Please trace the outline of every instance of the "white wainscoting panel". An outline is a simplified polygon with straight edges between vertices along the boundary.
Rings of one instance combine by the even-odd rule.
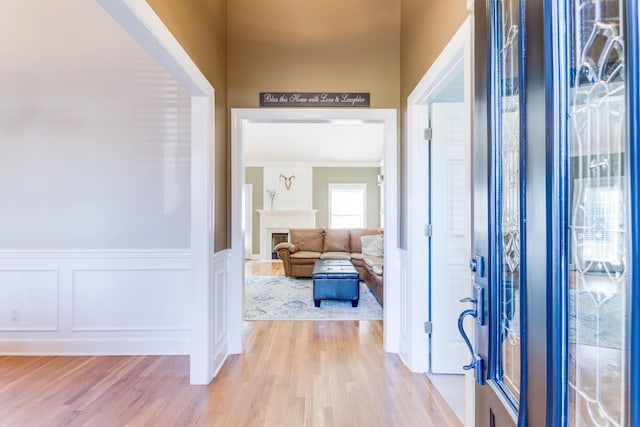
[[[93,331],[110,330],[114,331],[133,330],[189,330],[190,279],[189,270],[152,269],[124,270],[76,270],[72,272],[72,331]]]
[[[400,321],[399,348],[398,352],[400,357],[406,365],[409,358],[409,353],[410,349],[408,325],[410,320],[409,318],[408,305],[408,262],[407,251],[402,249],[398,249],[400,274]]]
[[[227,322],[226,321],[226,300],[228,277],[227,270],[223,271],[216,271],[215,280],[215,305],[211,305],[215,308],[215,326],[214,341],[215,345],[220,344],[226,337]]]
[[[401,318],[400,322],[401,330],[401,335],[405,337],[408,333],[407,324],[408,324],[407,313],[407,294],[408,296],[407,287],[408,284],[407,279],[407,259],[405,250],[399,250],[400,268],[400,293],[401,297],[400,306]]]
[[[0,251],[0,354],[98,355],[169,354],[189,354],[191,290],[190,275],[190,254],[186,251]],[[19,309],[18,319],[13,313]]]
[[[0,270],[0,331],[54,331],[58,329],[58,270],[19,270]]]
[[[210,314],[210,321],[212,334],[210,354],[211,360],[211,377],[215,377],[229,354],[228,335],[228,314],[227,310],[229,281],[232,256],[232,251],[228,249],[215,253],[213,263],[213,275],[214,279],[213,284],[214,289],[211,290],[210,295],[213,299],[209,306],[214,308]]]

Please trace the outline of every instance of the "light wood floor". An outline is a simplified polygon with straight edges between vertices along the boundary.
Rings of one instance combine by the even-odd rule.
[[[284,276],[284,269],[282,261],[263,261],[249,260],[245,262],[245,275],[254,276]]]
[[[0,425],[5,426],[359,426],[461,426],[459,422],[425,375],[409,373],[397,356],[382,352],[382,322],[246,322],[245,327],[245,354],[230,357],[215,380],[209,386],[192,386],[188,385],[189,359],[185,356],[139,357],[0,357]]]

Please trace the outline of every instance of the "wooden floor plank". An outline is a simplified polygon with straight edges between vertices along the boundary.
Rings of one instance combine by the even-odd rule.
[[[284,276],[284,267],[282,261],[269,261],[247,260],[245,263],[245,274],[249,276]]]
[[[245,352],[241,355],[230,356],[216,379],[208,386],[189,386],[189,358],[183,356],[121,357],[0,357],[0,425],[57,426],[405,426],[457,426],[461,424],[425,375],[410,373],[396,355],[386,354],[382,349],[382,321],[327,322],[246,322],[245,327]]]

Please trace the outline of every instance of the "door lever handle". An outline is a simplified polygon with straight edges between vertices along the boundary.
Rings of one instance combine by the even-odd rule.
[[[470,302],[474,304],[474,308],[470,308],[462,311],[458,319],[458,329],[471,355],[471,362],[468,364],[463,366],[463,370],[475,369],[476,382],[481,385],[484,383],[483,378],[483,359],[475,351],[464,328],[464,319],[468,316],[472,316],[477,319],[478,317],[478,310],[476,298],[466,297],[460,300],[460,302]]]
[[[476,317],[476,309],[474,308],[472,309],[467,309],[463,311],[460,315],[458,319],[458,329],[472,357],[472,361],[468,365],[464,365],[463,368],[465,370],[474,369],[474,364],[473,360],[475,356],[475,352],[466,332],[464,329],[464,320],[467,316],[471,316]]]
[[[470,302],[474,304],[478,303],[477,302],[477,300],[471,297],[465,297],[460,300],[460,302]]]

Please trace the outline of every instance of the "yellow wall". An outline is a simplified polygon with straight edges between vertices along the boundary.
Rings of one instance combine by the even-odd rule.
[[[228,126],[227,107],[227,0],[147,0],[150,5],[203,73],[215,89],[215,207],[215,237],[214,250],[219,251],[230,247],[230,181],[228,140],[227,133]]]
[[[378,108],[400,108],[400,54],[399,49],[400,27],[400,0],[230,0],[228,4],[229,108],[250,108],[259,106],[259,91],[346,91],[371,93],[371,106]]]

